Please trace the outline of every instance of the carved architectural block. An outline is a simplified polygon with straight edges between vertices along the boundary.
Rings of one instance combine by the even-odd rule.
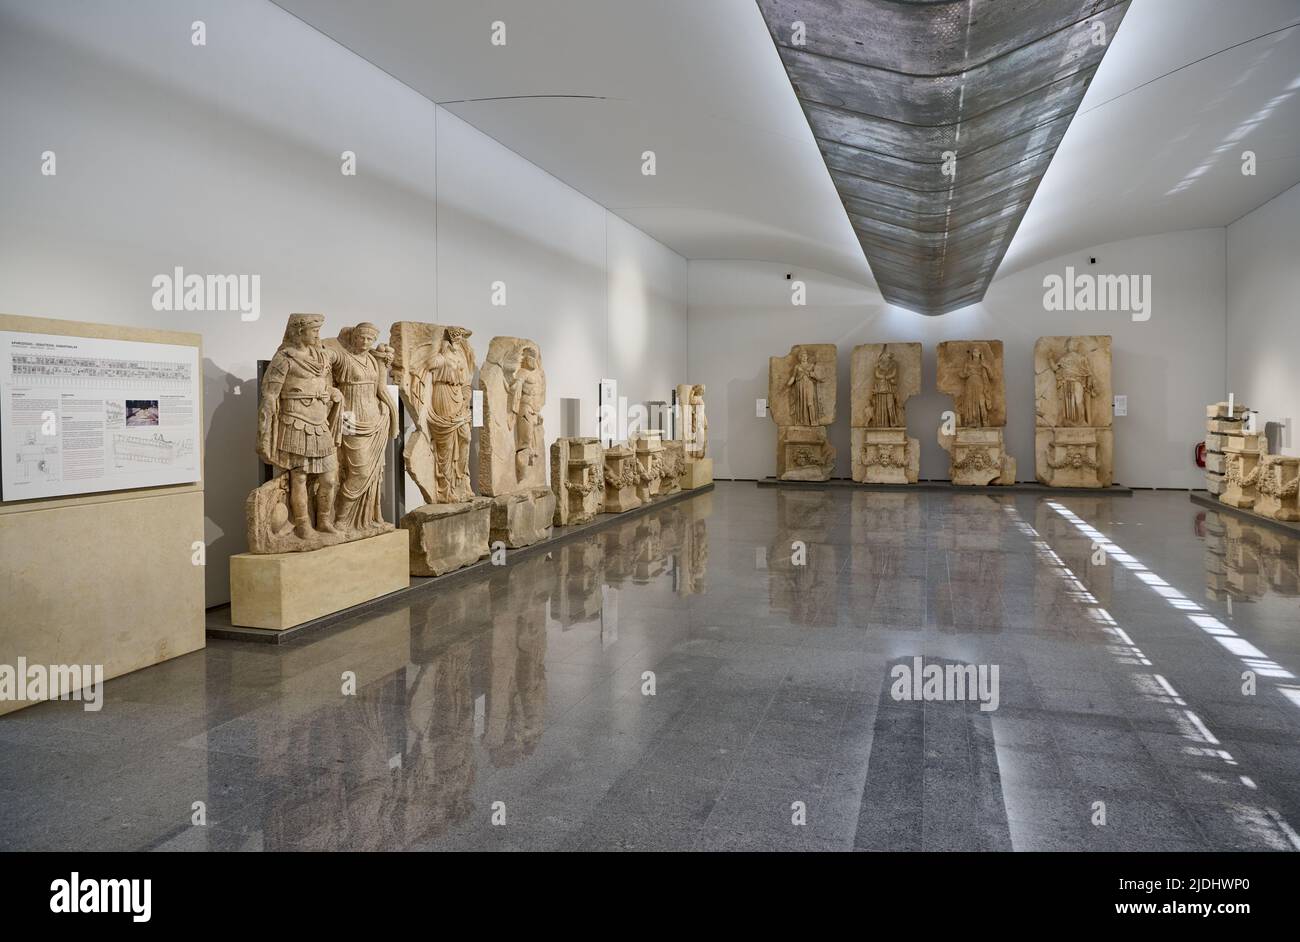
[[[664,444],[660,435],[656,432],[638,434],[629,442],[635,453],[638,472],[637,495],[642,503],[648,502],[661,494],[661,482],[665,475]]]
[[[1232,506],[1248,509],[1253,508],[1259,495],[1257,488],[1262,468],[1261,459],[1265,454],[1266,448],[1262,435],[1255,434],[1227,435],[1225,458],[1224,488],[1218,499]]]
[[[1034,350],[1036,431],[1035,440],[1036,480],[1046,485],[1061,487],[1109,487],[1113,480],[1113,438],[1111,362],[1111,338],[1106,336],[1039,337]]]
[[[551,485],[556,497],[554,524],[558,526],[578,524],[591,520],[601,511],[604,487],[603,468],[604,464],[603,453],[599,440],[594,438],[560,438],[551,444]]]
[[[851,356],[851,419],[852,477],[857,482],[902,484],[915,483],[919,475],[919,441],[906,435],[906,402],[911,396],[919,393],[921,384],[921,344],[917,343],[863,344],[853,348]]]
[[[686,453],[686,443],[679,441],[663,441],[662,470],[659,486],[660,497],[680,492],[682,488],[681,480],[686,471],[687,462]]]
[[[1297,499],[1298,486],[1300,482],[1300,458],[1276,455],[1267,455],[1262,458],[1256,487],[1258,498],[1253,509],[1260,514],[1277,520],[1300,521],[1300,504]]]
[[[641,500],[637,495],[637,489],[640,479],[640,471],[635,452],[627,444],[617,444],[604,449],[604,496],[602,510],[608,513],[621,513],[641,505]]]
[[[937,347],[938,389],[953,398],[955,422],[941,425],[938,436],[939,444],[950,453],[950,478],[954,484],[967,485],[1009,484],[1015,483],[1016,461],[1006,454],[1004,438],[1006,411],[1002,342],[997,340],[945,341]]]
[[[492,498],[490,539],[491,543],[503,542],[509,548],[524,547],[550,537],[556,506],[556,497],[549,486],[543,485]]]
[[[836,453],[827,438],[827,428],[835,419],[837,381],[836,348],[834,344],[802,344],[794,346],[786,356],[769,358],[769,409],[778,429],[776,475],[783,480],[825,481],[833,475]]]
[[[438,576],[474,563],[488,555],[491,519],[492,499],[479,497],[471,500],[451,503],[428,503],[408,513],[402,518],[400,525],[409,535],[410,573],[419,576]]]

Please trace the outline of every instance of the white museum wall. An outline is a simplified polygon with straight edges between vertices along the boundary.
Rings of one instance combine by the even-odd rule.
[[[838,452],[835,477],[849,477],[849,365],[851,348],[860,343],[918,341],[923,343],[923,391],[908,404],[909,433],[921,442],[921,478],[947,479],[949,457],[937,444],[936,431],[952,399],[935,391],[935,348],[942,340],[1001,339],[1004,343],[1008,408],[1007,442],[1021,480],[1034,481],[1033,345],[1040,335],[1110,334],[1113,338],[1114,392],[1128,396],[1129,416],[1116,418],[1116,481],[1134,487],[1194,487],[1204,478],[1192,462],[1192,447],[1203,438],[1204,405],[1220,397],[1223,389],[1224,229],[1172,233],[1115,243],[1077,252],[996,280],[982,303],[939,317],[927,317],[885,304],[876,290],[818,272],[762,262],[689,261],[689,346],[690,380],[707,384],[711,447],[717,478],[757,479],[774,474],[776,429],[771,419],[755,416],[755,399],[767,396],[767,358],[785,354],[794,343],[835,343],[838,347],[838,403],[831,439]],[[1043,278],[1052,273],[1063,275],[1067,264],[1082,272],[1152,275],[1153,307],[1149,321],[1135,323],[1126,312],[1045,312]],[[807,284],[807,306],[793,307],[787,271]]]
[[[545,419],[549,439],[559,434],[560,397],[582,398],[585,433],[594,434],[597,381],[617,377],[630,397],[668,398],[672,385],[685,379],[686,264],[682,258],[266,0],[198,0],[181,8],[165,0],[106,5],[85,0],[0,0],[0,180],[0,312],[197,332],[203,335],[207,568],[207,605],[228,600],[228,556],[246,550],[243,502],[256,483],[256,362],[274,353],[289,312],[326,313],[325,335],[364,319],[386,328],[401,318],[467,325],[480,363],[495,333],[531,337],[541,345],[549,385]],[[247,323],[236,313],[154,311],[152,278],[179,265],[188,273],[260,275],[261,317]],[[206,22],[207,46],[190,44],[192,21]],[[356,177],[339,172],[343,150],[356,152]],[[506,306],[491,306],[491,283],[507,283]],[[57,175],[41,175],[42,151],[56,153]]]
[[[1276,436],[1270,436],[1272,446],[1283,454],[1300,455],[1300,441],[1294,424],[1300,417],[1300,370],[1297,366],[1296,334],[1300,324],[1300,186],[1294,186],[1227,227],[1227,389],[1235,394],[1236,401],[1259,411],[1261,423],[1277,423]]]

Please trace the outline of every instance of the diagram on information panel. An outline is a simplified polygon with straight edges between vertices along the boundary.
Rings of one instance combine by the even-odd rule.
[[[159,432],[147,433],[120,431],[114,433],[112,446],[115,465],[119,467],[126,465],[149,464],[172,465],[193,453],[193,438],[172,439]]]
[[[18,446],[15,458],[18,468],[15,483],[30,483],[36,481],[49,481],[58,479],[58,447],[56,443],[41,444],[35,431],[31,431],[26,434],[24,441]]]

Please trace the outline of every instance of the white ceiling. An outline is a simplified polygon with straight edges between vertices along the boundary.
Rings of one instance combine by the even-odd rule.
[[[756,259],[814,268],[869,284],[873,279],[754,0],[368,0],[275,0],[281,6],[688,258]],[[1228,224],[1300,181],[1300,0],[1134,0],[1002,264],[999,276],[1074,250],[1147,234]],[[1241,175],[1241,151],[1257,154],[1257,176]],[[506,23],[506,46],[490,44],[491,22]],[[657,175],[641,174],[641,154],[655,150]]]

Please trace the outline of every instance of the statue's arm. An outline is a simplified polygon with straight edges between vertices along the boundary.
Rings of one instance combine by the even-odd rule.
[[[279,409],[281,392],[288,372],[288,359],[281,354],[277,354],[271,361],[263,378],[259,408],[257,451],[260,457],[268,464],[274,464],[270,459],[274,425]]]

